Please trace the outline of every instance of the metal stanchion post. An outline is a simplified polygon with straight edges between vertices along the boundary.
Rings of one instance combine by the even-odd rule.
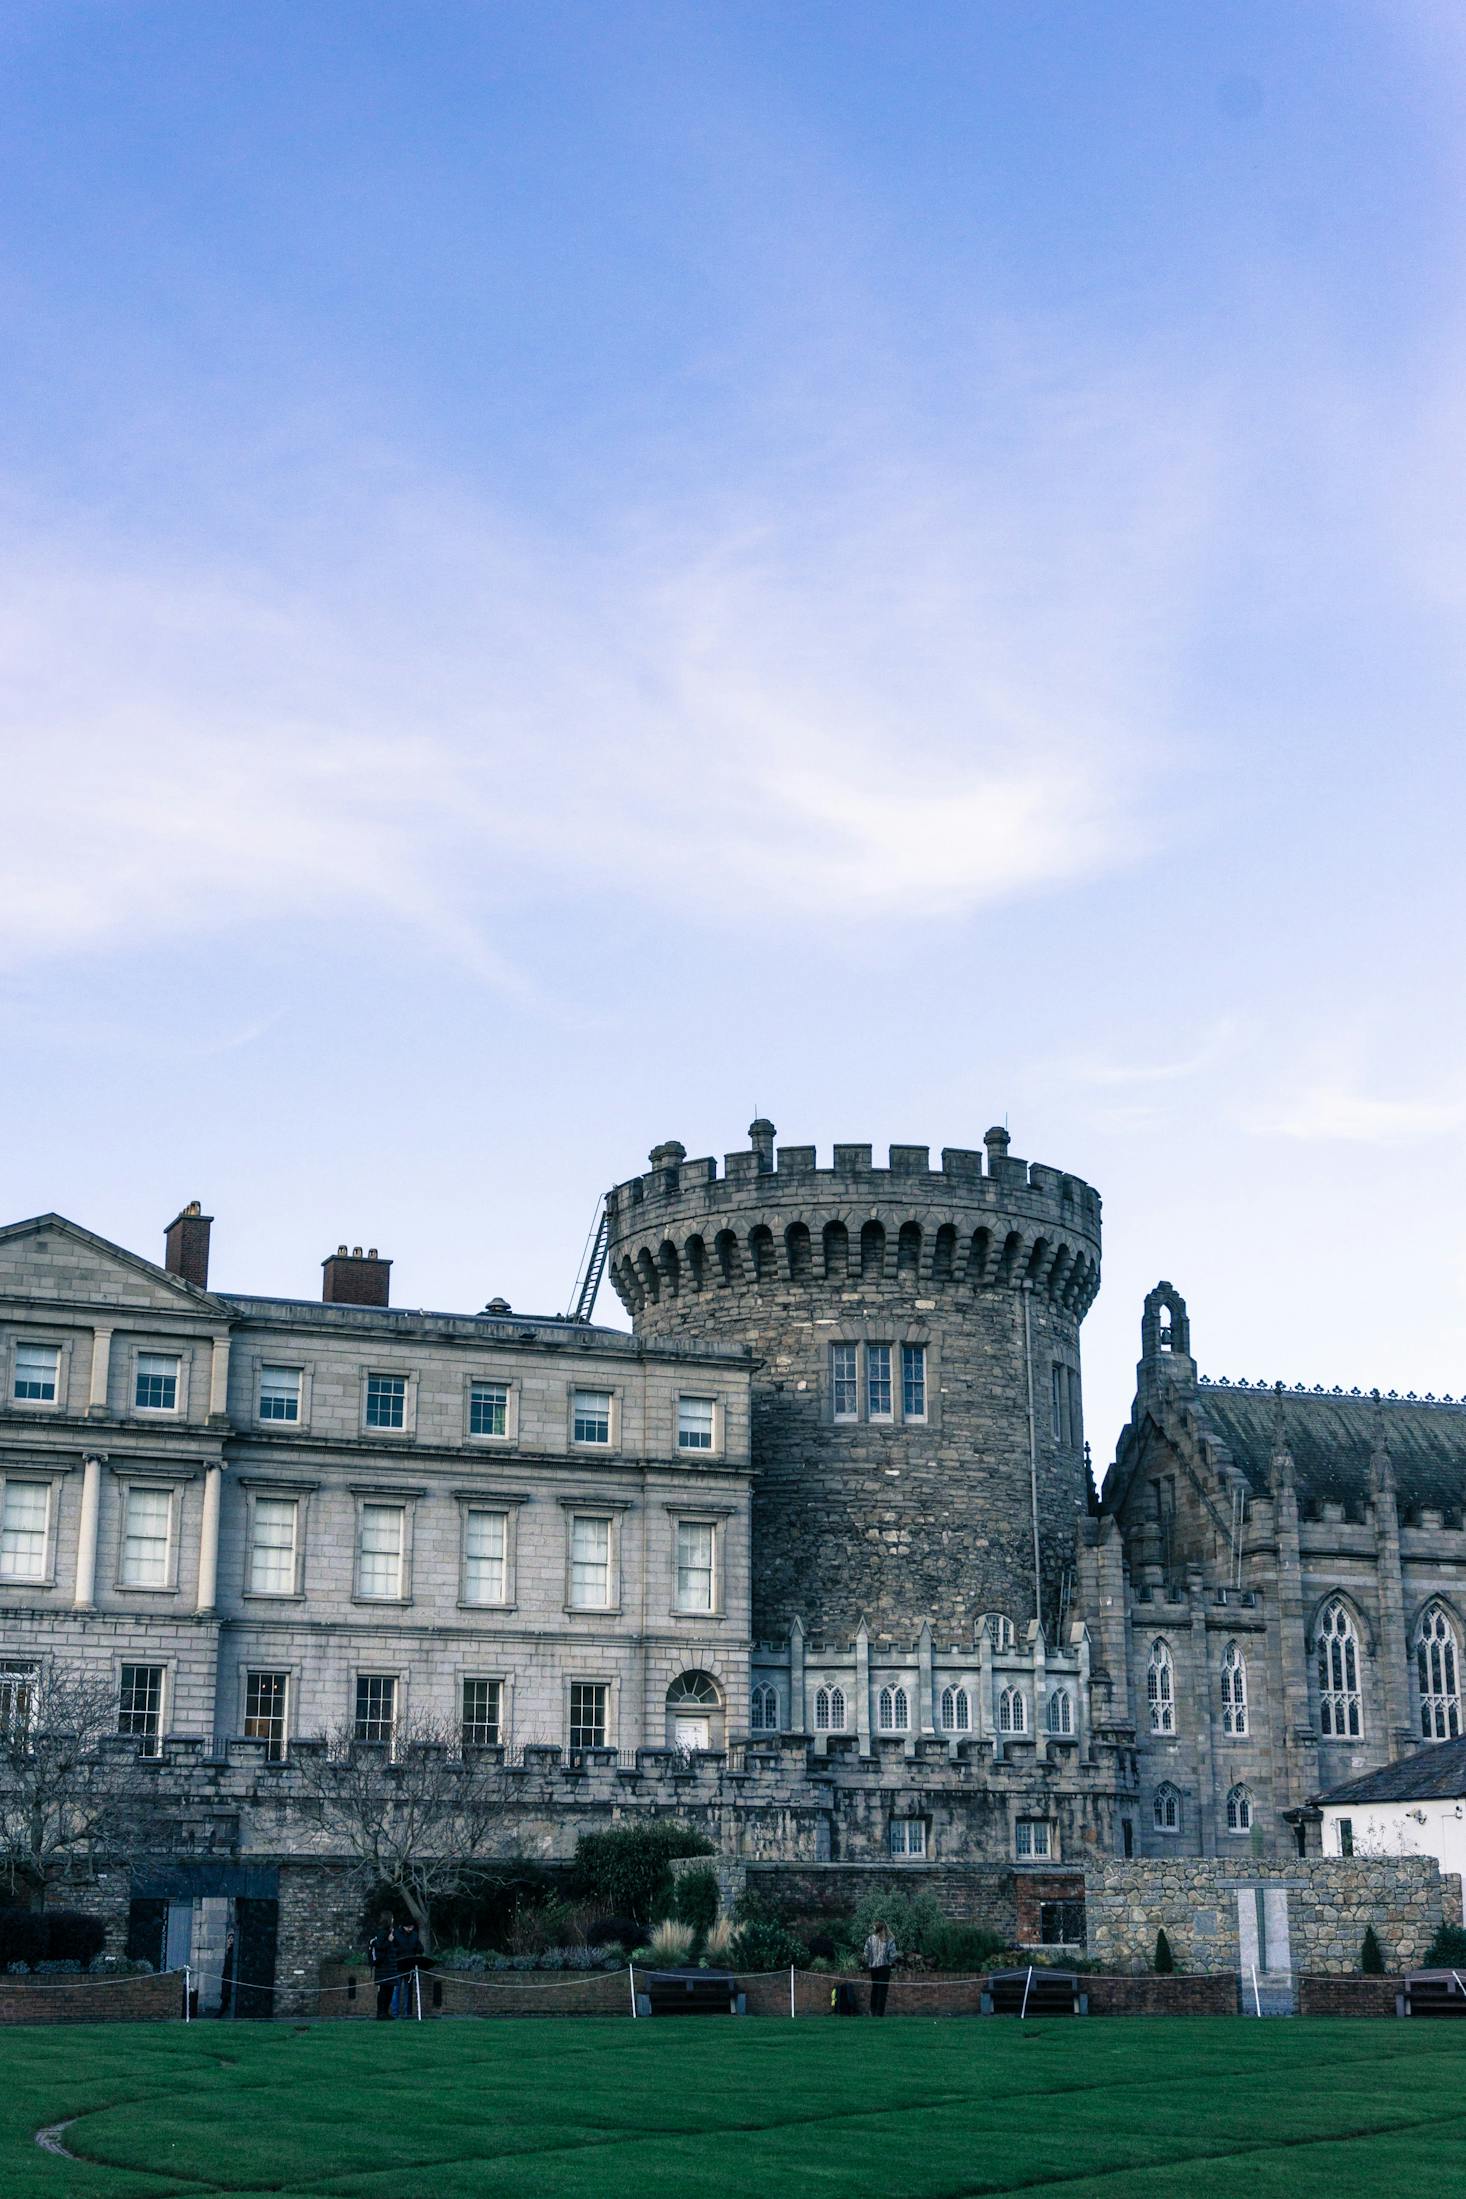
[[[414,1993],[416,2020],[422,2021],[421,1992],[421,1972],[420,1967],[415,1966],[413,1971],[414,1985]]]
[[[790,2011],[791,2019],[795,2019],[796,2013],[795,1986],[795,1966],[791,1963],[790,1970]]]
[[[628,1975],[630,1994],[632,2019],[636,2020],[638,2013],[634,1975],[634,1966],[628,1963]]]
[[[184,1988],[184,2020],[186,2024],[191,2021],[191,1969],[190,1965],[185,1965],[183,1970]]]

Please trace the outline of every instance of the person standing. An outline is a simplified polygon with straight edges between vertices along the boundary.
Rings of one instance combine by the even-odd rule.
[[[230,1925],[227,1930],[222,1966],[219,2011],[220,2018],[230,2015],[235,1979],[236,1953],[235,1927]]]
[[[399,1976],[397,1936],[391,1917],[384,1913],[379,1920],[378,1930],[369,1943],[367,1952],[376,1986],[376,2016],[378,2020],[390,2020],[393,2012],[392,2003]]]
[[[876,1919],[863,1949],[863,1961],[871,1981],[870,2013],[874,2016],[885,2015],[892,1967],[900,1959],[899,1948],[884,1919]]]
[[[419,1927],[410,1919],[406,1924],[396,1926],[397,1956],[400,1982],[394,2012],[405,2019],[416,2014],[416,1972],[423,1958],[423,1945]]]

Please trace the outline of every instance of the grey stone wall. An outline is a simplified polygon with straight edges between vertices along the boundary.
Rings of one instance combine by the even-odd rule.
[[[1238,1892],[1255,1886],[1287,1889],[1292,1970],[1315,1975],[1358,1972],[1365,1929],[1375,1927],[1389,1972],[1418,1966],[1443,1918],[1447,1884],[1430,1858],[1254,1860],[1241,1869],[1222,1858],[1178,1857],[1169,1861],[1093,1861],[1085,1868],[1089,1953],[1106,1967],[1122,1971],[1151,1968],[1158,1930],[1164,1929],[1180,1968],[1197,1972],[1237,1971],[1243,1963],[1238,1921]]]

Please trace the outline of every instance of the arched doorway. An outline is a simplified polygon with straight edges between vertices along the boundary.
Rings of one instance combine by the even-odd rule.
[[[723,1704],[721,1692],[716,1682],[703,1670],[683,1672],[672,1684],[666,1697],[667,1745],[686,1752],[716,1748],[722,1746]]]

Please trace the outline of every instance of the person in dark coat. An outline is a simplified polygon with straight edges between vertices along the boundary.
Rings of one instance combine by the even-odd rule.
[[[368,1945],[368,1956],[376,1986],[376,2016],[378,2020],[390,2020],[393,2012],[392,2004],[399,1977],[398,1942],[396,1930],[389,1915],[383,1914],[379,1921],[378,1929]]]
[[[223,1958],[219,2007],[219,2016],[224,2017],[230,2015],[235,1979],[236,1957],[235,1929],[231,1924],[227,1931]]]
[[[399,1986],[395,2009],[398,2016],[409,2017],[416,2013],[414,1996],[416,1983],[414,1974],[423,1960],[424,1950],[420,1932],[415,1922],[410,1921],[396,1928],[399,1976]]]

